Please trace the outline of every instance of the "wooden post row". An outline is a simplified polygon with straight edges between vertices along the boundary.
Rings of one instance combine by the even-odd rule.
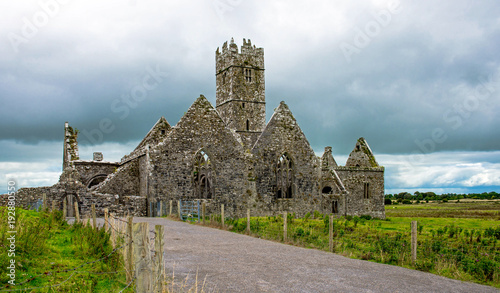
[[[224,227],[225,216],[224,215],[224,204],[221,204],[221,226]]]
[[[334,218],[333,214],[330,214],[329,219],[329,251],[332,252],[333,252],[333,218]]]
[[[415,264],[417,257],[417,221],[412,221],[411,224],[411,245],[412,259],[412,263]]]
[[[247,233],[249,234],[251,233],[250,220],[250,209],[247,209]]]
[[[284,227],[283,238],[284,240],[282,241],[286,242],[287,240],[287,212],[284,212]]]
[[[78,208],[78,202],[75,201],[74,203],[75,213],[75,218],[76,222],[80,222],[80,216]]]
[[[91,207],[92,218],[93,226],[94,229],[97,229],[97,225],[96,216],[95,204],[92,204]]]
[[[202,204],[202,213],[203,225],[205,225],[206,209],[206,204],[204,201]]]
[[[63,218],[65,219],[67,216],[67,206],[66,199],[63,199]]]
[[[132,261],[135,266],[135,277],[136,291],[134,292],[141,293],[148,293],[152,292],[151,275],[150,267],[151,255],[149,241],[149,223],[145,222],[143,223],[137,223],[133,224],[133,256]]]

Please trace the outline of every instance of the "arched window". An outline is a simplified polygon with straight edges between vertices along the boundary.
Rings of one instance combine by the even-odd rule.
[[[209,157],[204,151],[199,151],[195,156],[193,167],[193,181],[194,197],[200,199],[211,199],[213,196],[213,182],[212,177],[213,171],[213,167]]]
[[[284,153],[279,159],[277,164],[276,173],[277,184],[276,195],[277,198],[292,198],[293,196],[294,168],[292,160]]]

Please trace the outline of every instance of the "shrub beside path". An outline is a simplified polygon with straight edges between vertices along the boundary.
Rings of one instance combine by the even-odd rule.
[[[188,278],[188,288],[194,285],[197,276],[199,289],[205,279],[204,291],[215,292],[420,292],[496,292],[500,290],[492,287],[450,279],[424,272],[388,265],[353,259],[322,251],[296,247],[211,228],[160,218],[134,218],[134,222],[148,222],[152,225],[165,225],[165,254],[167,274],[171,276],[174,269],[176,282]]]

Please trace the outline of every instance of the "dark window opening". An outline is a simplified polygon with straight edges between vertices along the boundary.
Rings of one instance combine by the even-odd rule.
[[[323,194],[327,194],[332,193],[333,190],[332,187],[328,186],[325,186],[322,191]]]
[[[242,103],[242,108],[245,108],[245,103]]]
[[[249,120],[247,120],[246,123],[246,130],[249,131]]]
[[[104,181],[107,177],[107,175],[104,175],[96,177],[89,181],[87,188],[90,189],[90,188],[99,184]]]
[[[293,198],[293,190],[294,176],[293,163],[289,157],[284,153],[279,159],[277,164],[276,173],[277,184],[276,197],[279,198]]]
[[[245,69],[245,78],[246,82],[251,82],[252,80],[252,73],[251,69]]]
[[[332,212],[333,214],[337,214],[338,212],[338,202],[339,201],[336,200],[332,201]]]
[[[162,129],[161,132],[162,135],[165,135],[166,131],[165,129]]]
[[[371,195],[371,192],[369,183],[364,183],[364,199],[369,199]]]
[[[226,82],[226,72],[224,72],[222,76],[222,83],[225,84]]]
[[[209,157],[204,151],[199,151],[195,156],[194,164],[193,169],[193,184],[194,194],[195,198],[202,199],[211,199],[213,196],[213,186],[212,182],[213,167]]]

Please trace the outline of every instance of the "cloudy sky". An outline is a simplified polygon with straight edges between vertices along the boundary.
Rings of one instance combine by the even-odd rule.
[[[281,100],[286,101],[317,154],[321,155],[326,145],[332,146],[337,163],[344,164],[358,137],[365,137],[381,165],[386,166],[386,194],[404,191],[467,192],[500,191],[500,7],[497,1],[447,0],[437,1],[347,0],[289,1],[195,0],[113,0],[107,1],[73,0],[0,1],[0,192],[7,190],[7,180],[13,178],[22,186],[46,186],[56,183],[61,171],[64,121],[80,130],[80,157],[90,160],[94,151],[103,151],[105,160],[114,161],[131,151],[162,115],[174,126],[199,95],[204,94],[215,106],[215,50],[232,37],[239,46],[245,37],[265,50],[267,119]],[[148,75],[154,77],[146,91],[142,83]]]

